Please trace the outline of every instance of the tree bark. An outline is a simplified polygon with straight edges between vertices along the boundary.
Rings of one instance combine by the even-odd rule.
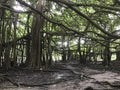
[[[36,12],[33,17],[32,32],[32,41],[31,52],[31,56],[30,69],[31,67],[34,68],[39,68],[41,65],[41,61],[42,63],[41,59],[42,55],[41,57],[42,53],[42,33],[40,32],[43,28],[44,18],[38,14]],[[39,0],[37,6],[36,4],[36,8],[39,12],[40,11],[43,13],[45,5],[44,2],[44,0]]]

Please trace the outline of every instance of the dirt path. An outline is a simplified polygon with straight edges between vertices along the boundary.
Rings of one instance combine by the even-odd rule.
[[[17,72],[7,72],[10,79],[14,81],[15,82],[21,86],[18,87],[14,86],[14,85],[7,81],[0,83],[0,90],[84,90],[85,88],[90,86],[94,88],[94,90],[120,90],[120,75],[119,73],[115,73],[110,71],[104,71],[92,69],[89,68],[84,66],[81,66],[77,63],[79,62],[73,62],[69,63],[61,63],[57,64],[55,69],[51,69],[54,71],[50,72],[51,71],[47,72],[42,71],[32,72],[25,72],[21,71]],[[26,88],[23,84],[23,83],[28,85]],[[40,85],[39,87],[37,86],[33,87],[35,85]],[[33,85],[33,86],[29,86],[29,85]]]

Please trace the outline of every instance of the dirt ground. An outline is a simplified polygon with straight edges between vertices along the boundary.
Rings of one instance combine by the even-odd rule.
[[[111,66],[109,67],[105,66],[105,67],[100,64],[101,63],[86,65],[87,66],[79,64],[79,61],[72,60],[74,61],[66,62],[56,62],[54,66],[49,69],[41,70],[42,69],[38,70],[31,71],[23,69],[24,70],[19,69],[6,71],[3,72],[1,69],[0,74],[0,76],[4,78],[0,78],[0,90],[120,90],[120,62],[116,61],[112,62]]]

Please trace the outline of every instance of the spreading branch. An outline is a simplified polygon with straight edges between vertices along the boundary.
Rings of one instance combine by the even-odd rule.
[[[113,38],[117,38],[115,39],[120,38],[120,36],[116,35],[113,35],[106,31],[101,27],[93,21],[87,16],[72,6],[71,7],[71,3],[61,0],[56,0],[58,1],[54,0],[49,0],[52,1],[53,1],[57,3],[61,3],[64,4],[69,8],[74,11],[80,16],[86,19],[87,20],[95,27],[105,34]]]

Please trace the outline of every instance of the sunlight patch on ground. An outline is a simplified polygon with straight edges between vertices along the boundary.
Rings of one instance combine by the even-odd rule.
[[[98,81],[106,81],[111,82],[120,81],[120,76],[117,74],[119,73],[117,73],[106,71],[105,73],[92,75],[90,77],[94,78]]]

